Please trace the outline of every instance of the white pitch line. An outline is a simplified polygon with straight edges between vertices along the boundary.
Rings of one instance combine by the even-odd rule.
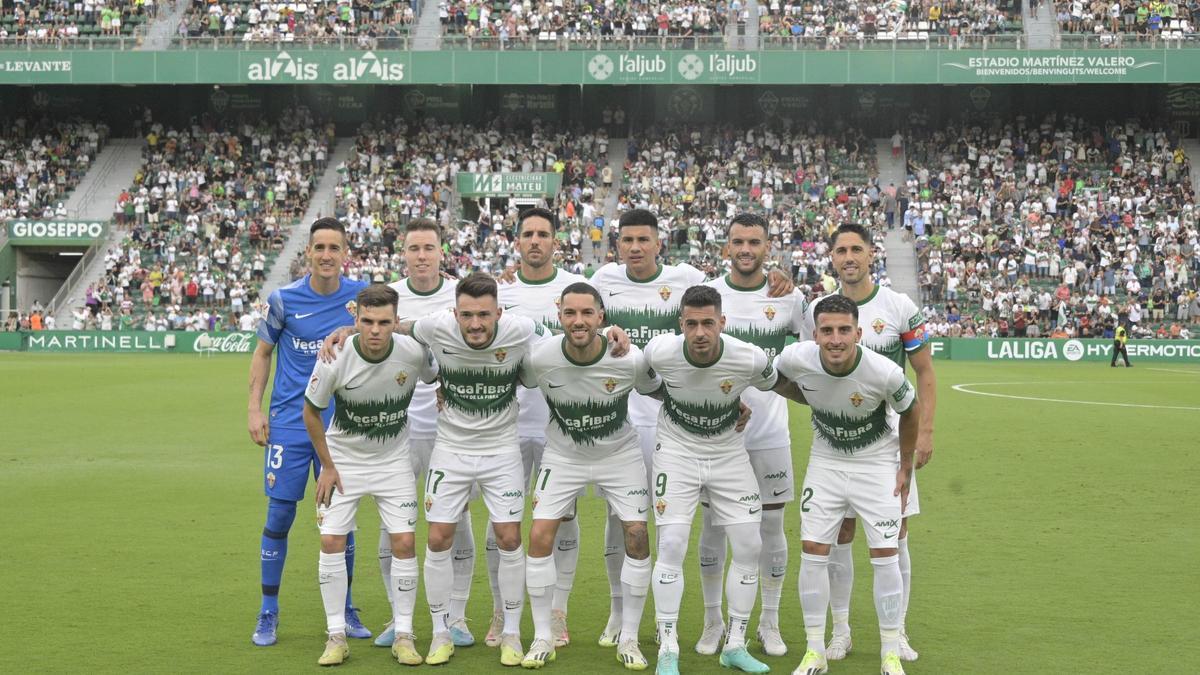
[[[1181,370],[1149,367],[1145,369],[1162,372],[1166,372],[1176,374],[1196,375],[1200,375],[1200,370],[1191,370],[1185,369]]]
[[[1002,385],[1011,385],[1046,384],[1046,382],[981,382],[979,383],[966,383],[952,386],[954,390],[964,393],[992,397],[1022,400],[1105,406],[1139,408],[1200,411],[1200,407],[1174,406],[1167,406],[1143,404],[1103,402],[1011,395],[970,390],[966,387]],[[1065,381],[1058,384],[1066,384]]]

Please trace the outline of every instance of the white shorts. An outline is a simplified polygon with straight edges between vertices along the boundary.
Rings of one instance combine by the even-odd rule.
[[[911,474],[909,497],[907,506],[903,514],[903,518],[919,515],[920,513],[919,495],[917,487],[917,471],[914,469]],[[844,518],[857,518],[856,514],[852,509],[848,509]]]
[[[400,471],[374,472],[339,472],[343,491],[334,490],[330,506],[318,505],[317,510],[317,521],[321,535],[345,535],[355,529],[355,520],[359,499],[368,495],[373,497],[379,510],[383,529],[390,533],[413,533],[418,519],[416,483],[411,473],[405,469]]]
[[[527,484],[529,479],[537,469],[541,462],[546,445],[546,441],[545,437],[520,437],[519,442],[524,470]]]
[[[861,518],[870,548],[896,548],[901,522],[901,509],[900,498],[894,495],[896,478],[894,473],[854,473],[809,466],[805,476],[801,497],[801,540],[825,544],[835,544],[844,517],[849,513],[857,514]]]
[[[713,524],[718,526],[761,522],[762,505],[749,457],[743,453],[704,459],[663,452],[660,448],[654,455],[654,478],[650,485],[653,492],[657,524],[691,524],[698,504],[703,501],[709,505]]]
[[[790,446],[772,449],[750,450],[748,456],[758,482],[760,496],[764,505],[785,504],[795,499],[792,456]]]
[[[650,504],[649,490],[644,480],[646,472],[640,452],[632,448],[627,452],[623,451],[617,455],[585,461],[548,451],[544,456],[533,485],[533,519],[557,519],[573,513],[575,500],[586,492],[587,485],[593,485],[596,494],[606,499],[612,512],[625,522],[647,521]]]
[[[521,522],[524,513],[525,497],[525,483],[521,455],[517,447],[506,453],[491,455],[473,455],[457,453],[435,448],[430,459],[429,469],[426,474],[425,501],[426,518],[429,522],[446,523],[457,523],[467,502],[473,497],[472,491],[477,486],[482,494],[492,522]]]
[[[410,461],[412,462],[414,477],[419,482],[423,480],[428,467],[430,457],[432,453],[435,442],[435,438],[410,438]]]

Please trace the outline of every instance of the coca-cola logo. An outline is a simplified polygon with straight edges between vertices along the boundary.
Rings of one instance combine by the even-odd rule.
[[[202,333],[196,337],[194,344],[195,351],[199,353],[248,353],[252,351],[254,340],[254,334],[247,332],[239,332],[221,336],[211,336],[207,333]]]

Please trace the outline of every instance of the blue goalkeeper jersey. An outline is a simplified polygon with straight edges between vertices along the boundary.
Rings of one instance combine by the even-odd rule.
[[[269,422],[271,428],[304,429],[302,413],[304,393],[315,366],[317,355],[324,338],[340,327],[353,325],[355,318],[355,297],[368,284],[341,277],[338,290],[328,296],[319,294],[310,286],[310,274],[271,293],[268,300],[269,310],[266,318],[260,324],[257,335],[260,340],[275,346],[277,355],[275,373],[270,405]],[[322,413],[326,426],[333,413],[333,405]]]

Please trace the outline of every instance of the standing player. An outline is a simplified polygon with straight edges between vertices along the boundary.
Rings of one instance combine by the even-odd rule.
[[[442,240],[440,227],[432,219],[419,218],[409,222],[401,246],[408,276],[389,285],[398,293],[398,321],[411,320],[438,313],[451,314],[454,307],[455,285],[441,276]],[[455,646],[469,646],[475,643],[467,625],[465,615],[474,570],[475,548],[470,510],[465,508],[456,529],[452,557],[454,577],[450,606],[450,633]],[[409,410],[409,433],[413,471],[418,483],[424,478],[437,430],[436,384],[418,383]],[[386,582],[390,577],[391,554],[390,535],[382,529],[379,546],[379,558],[382,575],[390,600],[393,587]],[[375,640],[376,646],[389,647],[393,644],[393,631],[390,625]]]
[[[652,576],[656,580],[654,598],[660,648],[656,673],[660,675],[679,675],[677,626],[684,585],[682,565],[687,548],[691,525],[699,501],[707,497],[715,526],[723,527],[732,547],[732,562],[726,583],[729,606],[729,627],[719,661],[722,666],[753,673],[768,673],[769,667],[751,656],[745,647],[745,634],[757,593],[759,561],[762,547],[760,531],[762,503],[741,433],[735,429],[739,415],[739,395],[748,388],[770,391],[778,382],[773,365],[761,348],[721,333],[725,324],[720,293],[708,286],[696,286],[684,292],[679,323],[683,334],[656,336],[645,349],[646,364],[663,378],[662,405],[657,428],[657,441],[653,467],[658,553]]]
[[[624,540],[622,625],[616,660],[630,670],[643,670],[648,664],[638,645],[638,631],[650,580],[651,568],[646,522],[650,505],[644,466],[636,434],[627,421],[628,397],[632,390],[651,395],[660,387],[660,379],[645,365],[642,353],[635,347],[622,358],[607,354],[606,339],[597,332],[604,322],[603,305],[598,292],[585,282],[568,285],[559,298],[559,320],[566,333],[538,344],[522,365],[522,383],[540,388],[549,406],[548,443],[534,482],[533,519],[525,571],[536,637],[521,665],[536,669],[555,659],[552,605],[559,575],[557,554],[552,554],[561,515],[573,512],[576,499],[591,483],[622,521]]]
[[[795,498],[787,402],[775,393],[750,388],[741,397],[753,412],[743,438],[757,480],[762,506],[761,534],[763,549],[759,567],[762,605],[757,634],[766,654],[780,657],[788,652],[779,629],[779,609],[789,554],[784,529],[784,506]],[[730,274],[706,284],[720,292],[727,322],[724,333],[760,347],[771,361],[782,351],[788,336],[804,339],[807,302],[798,289],[782,299],[769,297],[763,266],[770,248],[767,222],[758,215],[746,213],[736,216],[729,227],[725,252],[731,263]],[[700,570],[705,610],[705,627],[695,649],[702,654],[715,654],[720,647],[724,627],[722,617],[722,584],[727,546],[723,528],[713,525],[712,510],[705,505],[699,545]]]
[[[863,516],[874,574],[874,599],[879,623],[883,675],[904,675],[900,657],[902,585],[896,542],[908,496],[920,416],[916,395],[902,368],[887,358],[857,344],[862,333],[858,306],[848,297],[833,294],[817,302],[814,311],[814,341],[789,345],[776,361],[779,373],[800,386],[799,400],[812,406],[813,442],[801,496],[803,549],[799,585],[808,643],[804,658],[794,674],[819,675],[828,671],[825,641],[826,610],[830,592],[829,555],[847,510]]]
[[[547,209],[532,208],[522,212],[518,218],[516,247],[520,255],[520,264],[514,282],[499,284],[499,301],[505,313],[530,318],[554,330],[560,329],[558,306],[563,289],[572,284],[587,281],[584,277],[556,268],[553,263],[557,222],[555,215]],[[579,528],[573,508],[565,514],[554,541],[554,561],[557,574],[553,596],[553,639],[555,647],[568,645],[569,637],[566,619],[567,605],[574,578],[578,557]],[[542,392],[536,388],[518,388],[518,437],[527,478],[541,461],[550,415]],[[496,604],[486,641],[491,647],[497,643],[503,620],[500,606]],[[493,538],[489,536],[487,547],[489,574],[495,590],[495,570],[499,559]],[[493,591],[493,596],[498,603],[498,594]]]
[[[412,339],[395,335],[397,292],[381,284],[366,288],[356,296],[356,326],[359,332],[351,341],[353,349],[343,350],[332,364],[318,361],[305,391],[304,423],[322,466],[316,492],[321,543],[319,582],[327,620],[328,640],[319,665],[340,665],[349,655],[342,607],[348,581],[345,559],[347,534],[353,530],[359,500],[365,495],[373,495],[389,538],[391,562],[388,580],[395,632],[392,653],[401,664],[417,665],[424,661],[414,646],[413,615],[418,577],[413,534],[417,518],[417,491],[410,460],[408,437],[408,410],[417,382],[431,382],[436,375],[436,365],[429,350]],[[334,400],[338,404],[327,430],[321,414]]]
[[[296,503],[303,498],[311,467],[316,474],[320,468],[303,422],[303,396],[323,337],[354,319],[350,304],[365,285],[340,276],[348,251],[344,226],[336,218],[323,218],[312,223],[306,254],[311,272],[300,279],[269,294],[269,310],[258,331],[258,343],[252,358],[249,380],[248,429],[253,442],[265,447],[264,487],[268,500],[267,517],[261,540],[261,571],[262,603],[252,640],[258,646],[275,645],[279,616],[278,594],[287,553],[287,537],[296,515]],[[351,602],[350,584],[353,574],[354,540],[350,532],[346,549],[348,579],[345,606],[347,636],[366,639],[372,635],[361,623]],[[268,418],[262,414],[261,401],[271,373],[271,356],[277,345],[279,350]],[[326,423],[334,411],[325,411]]]
[[[622,264],[610,263],[597,270],[590,281],[601,292],[608,322],[625,330],[633,344],[644,348],[654,336],[675,334],[679,329],[680,300],[687,289],[704,281],[704,273],[688,264],[668,265],[658,262],[660,242],[656,215],[644,209],[630,209],[619,218],[617,247]],[[606,545],[605,558],[610,588],[610,617],[598,643],[604,646],[616,646],[621,624],[622,608],[621,566],[623,559],[619,554],[622,546],[621,527],[614,514],[610,513],[606,528]],[[633,392],[630,401],[630,421],[637,430],[647,468],[652,467],[655,438],[660,402]],[[790,294],[795,286],[786,274],[773,270],[769,278],[769,295],[778,297]]]
[[[875,284],[871,276],[874,248],[867,230],[858,224],[843,224],[834,231],[830,243],[832,263],[838,275],[839,287],[837,291],[857,304],[862,345],[890,359],[903,369],[907,358],[916,374],[918,393],[922,403],[914,466],[919,470],[930,460],[933,450],[933,432],[936,403],[936,380],[931,353],[928,348],[923,315],[907,296]],[[830,601],[834,625],[827,653],[830,660],[842,659],[852,648],[849,624],[849,606],[854,574],[852,548],[856,525],[854,514],[850,512],[843,525],[829,561],[831,590]],[[911,494],[898,538],[899,562],[904,590],[901,605],[901,633],[899,653],[902,660],[915,661],[919,654],[909,646],[905,623],[910,594],[911,568],[908,546],[907,518],[921,513],[915,475],[911,483]]]

